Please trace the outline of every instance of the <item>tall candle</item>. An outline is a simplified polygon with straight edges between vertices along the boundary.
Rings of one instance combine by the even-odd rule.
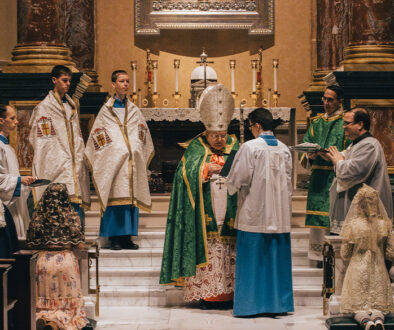
[[[180,65],[180,60],[178,59],[174,59],[175,76],[175,93],[178,93],[179,89],[179,81],[178,72]]]
[[[278,59],[273,59],[274,76],[274,91],[278,91],[277,84],[277,72],[279,61]]]
[[[253,60],[251,61],[252,69],[252,92],[255,93],[256,93],[256,78],[257,62],[259,61],[255,60]]]
[[[235,70],[236,60],[230,60],[231,79],[231,92],[234,93],[235,93]]]
[[[155,60],[153,62],[152,60],[153,72],[153,92],[156,93],[157,93],[157,76],[158,62],[159,61]]]
[[[133,82],[133,94],[136,94],[137,88],[136,78],[137,62],[135,61],[131,61],[132,76]]]

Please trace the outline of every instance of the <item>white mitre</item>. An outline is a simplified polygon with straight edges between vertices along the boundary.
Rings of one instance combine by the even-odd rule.
[[[226,87],[222,84],[218,84],[209,86],[203,91],[199,100],[199,104],[198,106],[200,113],[201,120],[208,131],[220,131],[227,130],[229,124],[233,116],[234,110],[234,100],[231,94]]]

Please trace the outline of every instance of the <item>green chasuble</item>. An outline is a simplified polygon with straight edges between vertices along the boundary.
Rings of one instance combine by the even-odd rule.
[[[306,219],[305,223],[306,227],[326,228],[330,227],[329,211],[330,207],[329,202],[329,192],[334,176],[333,165],[331,161],[327,161],[319,156],[312,161],[312,171],[310,179],[307,201]],[[343,113],[326,119],[323,113],[311,119],[311,124],[307,132],[304,137],[304,142],[318,143],[323,148],[327,148],[331,146],[336,146],[340,152],[345,149],[347,144],[343,127]]]
[[[212,207],[210,191],[210,181],[203,183],[203,174],[204,164],[210,161],[212,151],[204,135],[199,135],[190,142],[178,166],[174,177],[172,193],[169,206],[160,279],[160,284],[169,284],[182,285],[185,277],[196,276],[196,267],[208,265],[207,238],[218,237],[224,240],[236,239],[236,231],[233,227],[236,214],[237,200],[237,195],[229,196],[227,193],[227,207],[225,219],[220,233],[219,233]],[[238,150],[239,144],[235,136],[228,135],[223,155],[225,161],[232,150]]]

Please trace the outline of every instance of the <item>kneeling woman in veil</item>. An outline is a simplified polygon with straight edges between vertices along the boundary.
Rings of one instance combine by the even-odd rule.
[[[48,186],[36,208],[27,233],[27,243],[29,247],[41,250],[38,255],[36,270],[37,296],[36,305],[37,329],[49,329],[48,325],[55,329],[64,329],[71,330],[83,328],[87,323],[83,306],[83,297],[81,289],[80,275],[78,261],[72,249],[83,247],[84,236],[81,230],[81,221],[70,201],[66,185],[58,183],[53,183]]]

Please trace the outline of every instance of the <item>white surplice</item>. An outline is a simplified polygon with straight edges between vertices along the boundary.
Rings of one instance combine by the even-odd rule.
[[[335,167],[336,178],[334,180],[330,190],[330,210],[331,232],[339,233],[354,196],[363,182],[378,191],[381,199],[388,215],[392,220],[393,216],[393,201],[384,152],[378,140],[372,137],[368,137],[363,139],[354,145],[352,144],[345,150],[345,160],[340,160]]]
[[[278,140],[278,146],[269,146],[262,138],[258,137],[243,144],[236,155],[226,183],[230,195],[238,192],[238,204],[236,220],[234,227],[243,231],[259,233],[285,233],[290,232],[291,224],[291,209],[292,187],[291,179],[292,165],[292,160],[290,152],[286,145]]]
[[[13,197],[17,185],[18,177],[20,177],[18,160],[14,150],[10,145],[0,141],[0,198],[4,204],[9,209],[14,221],[17,233],[19,239],[26,239],[26,233],[30,219],[26,202],[31,189],[21,184],[21,190],[20,197]]]

